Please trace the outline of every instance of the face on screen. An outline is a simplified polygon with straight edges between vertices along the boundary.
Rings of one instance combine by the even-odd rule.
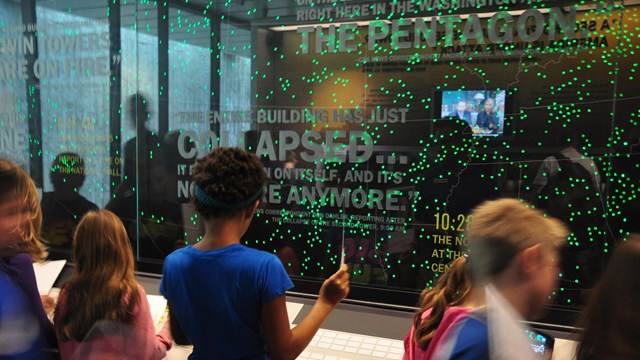
[[[494,106],[495,105],[493,100],[491,99],[487,99],[485,102],[484,106],[484,110],[486,113],[490,113],[493,112]]]

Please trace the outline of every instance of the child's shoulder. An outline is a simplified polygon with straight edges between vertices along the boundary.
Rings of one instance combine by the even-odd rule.
[[[246,257],[252,260],[270,260],[275,258],[277,259],[276,255],[265,251],[256,249],[240,244],[235,244],[220,249],[204,251],[196,248],[192,246],[188,246],[177,250],[168,255],[165,261],[179,261],[187,259],[203,257],[205,258],[216,257],[226,257],[232,255]]]
[[[174,267],[181,263],[189,262],[193,256],[190,252],[190,246],[178,249],[170,253],[164,260],[164,268],[170,267]]]
[[[250,260],[254,262],[268,262],[276,260],[279,261],[276,255],[272,253],[265,251],[253,248],[243,245],[237,245],[236,249],[234,249],[242,258]]]
[[[227,253],[223,255],[227,260],[227,264],[231,264],[231,266],[237,266],[248,269],[257,269],[262,270],[273,269],[271,268],[282,266],[280,261],[276,254],[253,248],[240,244],[229,246]]]
[[[2,254],[2,258],[6,266],[10,268],[19,273],[26,272],[33,272],[33,262],[30,256],[23,252],[18,252],[11,249],[11,251]]]

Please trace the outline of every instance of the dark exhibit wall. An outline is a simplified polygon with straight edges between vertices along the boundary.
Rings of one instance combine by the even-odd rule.
[[[606,5],[557,7],[550,3],[550,7],[506,12],[472,14],[463,19],[388,15],[389,20],[328,25],[318,24],[274,28],[278,46],[265,45],[275,61],[258,63],[258,112],[258,133],[261,139],[256,151],[283,169],[288,151],[297,152],[298,157],[313,155],[313,143],[324,142],[327,151],[342,143],[344,152],[357,154],[334,161],[313,156],[296,166],[316,170],[320,159],[326,172],[335,168],[338,175],[322,172],[323,182],[309,181],[282,192],[281,185],[272,186],[267,220],[295,224],[284,239],[277,228],[271,238],[276,248],[297,248],[298,259],[290,266],[299,274],[328,274],[326,256],[336,265],[344,227],[347,247],[352,243],[361,253],[347,258],[356,270],[354,281],[418,289],[444,271],[450,259],[465,252],[463,229],[469,225],[468,211],[483,200],[504,196],[520,197],[573,225],[566,256],[565,270],[555,302],[564,306],[582,301],[582,290],[589,287],[599,272],[613,243],[631,230],[619,211],[610,211],[624,202],[628,212],[637,204],[637,188],[619,178],[625,176],[615,163],[634,154],[614,145],[635,126],[634,113],[623,114],[621,107],[638,108],[636,90],[623,82],[622,64],[632,62],[628,54],[639,46],[634,31],[638,8]],[[576,138],[574,158],[585,159],[586,189],[566,198],[576,198],[560,206],[540,183],[554,177],[541,170],[546,159],[569,145],[561,136],[570,133]],[[497,127],[492,129],[481,126],[486,98],[492,97]],[[433,120],[445,116],[461,117],[471,128],[459,128]],[[292,180],[286,171],[271,171],[282,184]],[[352,219],[347,221],[322,222],[324,217]],[[279,153],[264,144],[279,141]],[[308,189],[311,195],[299,201],[299,193]],[[284,205],[296,209],[287,213],[276,209]],[[612,181],[627,188],[622,196]],[[317,195],[339,201],[317,201]],[[630,145],[638,140],[631,135],[625,141]],[[301,136],[288,136],[293,127]],[[394,180],[385,182],[388,172]],[[455,111],[461,100],[462,112]]]
[[[639,230],[634,220],[640,213],[638,156],[640,104],[637,84],[640,8],[638,1],[596,2],[556,1],[335,1],[277,0],[266,2],[182,0],[159,4],[147,2],[0,0],[0,154],[27,169],[43,192],[44,238],[55,257],[69,257],[72,228],[86,211],[99,207],[114,210],[126,226],[141,270],[159,271],[168,252],[198,241],[203,228],[189,201],[192,189],[190,174],[197,159],[216,146],[240,146],[261,157],[270,178],[260,209],[243,240],[247,245],[276,253],[301,291],[311,291],[343,261],[351,268],[355,299],[413,306],[419,290],[432,284],[452,260],[467,253],[465,231],[474,222],[468,211],[486,199],[517,197],[568,223],[572,231],[565,248],[560,288],[550,297],[553,308],[579,309],[616,243]]]

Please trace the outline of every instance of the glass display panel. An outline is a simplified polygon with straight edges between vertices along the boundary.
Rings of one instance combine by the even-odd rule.
[[[97,1],[0,1],[0,155],[25,167],[43,193],[43,207],[61,183],[66,191],[44,215],[45,224],[68,212],[69,218],[43,232],[43,241],[69,257],[68,238],[79,218],[91,208],[109,208],[125,222],[140,270],[160,272],[164,257],[177,248],[198,242],[204,227],[189,201],[192,190],[191,173],[196,160],[217,146],[237,146],[258,154],[270,178],[257,213],[243,240],[246,245],[277,254],[296,284],[296,291],[315,293],[322,280],[339,268],[342,252],[352,274],[352,299],[395,305],[414,305],[420,290],[433,284],[453,259],[467,253],[465,229],[474,223],[468,212],[485,200],[506,197],[520,198],[567,223],[571,231],[564,250],[560,286],[550,297],[551,323],[570,323],[605,266],[612,248],[639,230],[636,219],[640,213],[638,64],[640,7],[637,1],[354,1],[275,0],[269,1]],[[64,205],[71,198],[79,204]]]

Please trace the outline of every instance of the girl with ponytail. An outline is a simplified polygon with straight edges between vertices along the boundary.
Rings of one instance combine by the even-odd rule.
[[[406,336],[404,342],[405,352],[403,360],[430,359],[440,340],[445,338],[448,330],[454,323],[463,318],[475,308],[472,293],[473,286],[467,268],[467,255],[455,259],[447,270],[438,280],[434,287],[424,289],[420,297],[419,307],[414,317],[412,328]]]

